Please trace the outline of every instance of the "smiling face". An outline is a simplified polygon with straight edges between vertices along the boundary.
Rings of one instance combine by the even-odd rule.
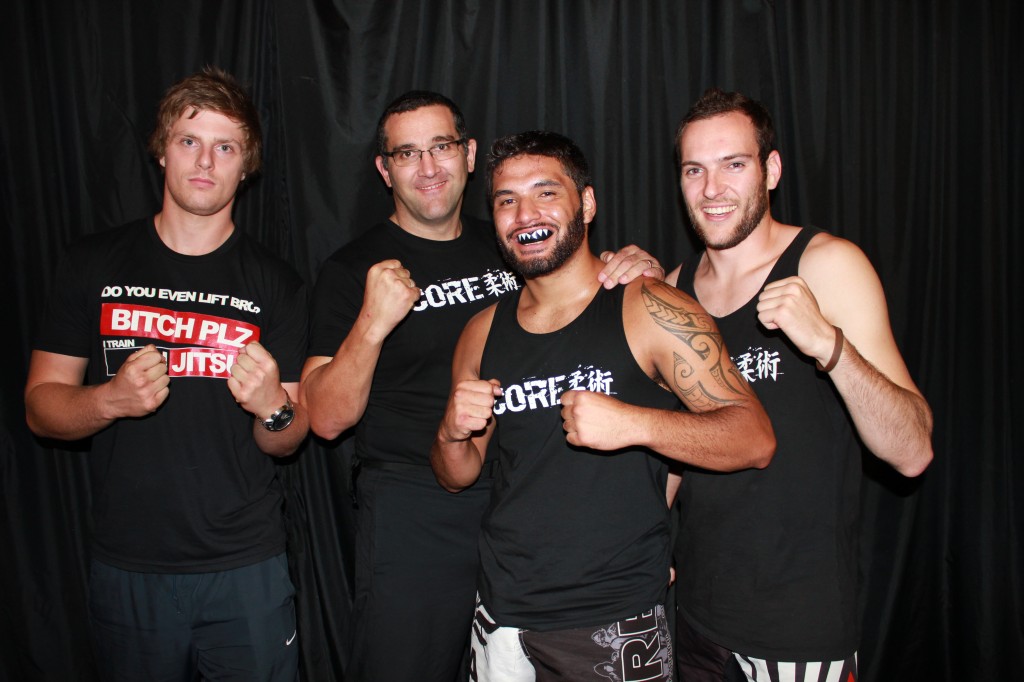
[[[587,186],[580,193],[557,159],[545,156],[523,155],[508,159],[495,169],[492,175],[493,192],[492,205],[497,241],[506,261],[523,277],[535,277],[555,271],[577,252],[586,239],[588,225],[593,219],[596,209],[592,187]]]
[[[238,122],[222,114],[212,111],[197,111],[190,107],[174,122],[169,131],[164,154],[159,161],[165,172],[164,210],[175,207],[196,216],[211,216],[230,209],[243,174],[245,133]]]
[[[411,233],[430,238],[436,238],[437,228],[449,228],[454,220],[457,224],[468,174],[474,170],[476,145],[475,140],[469,140],[454,157],[438,161],[425,151],[416,165],[399,166],[382,156],[376,156],[376,165],[386,184],[392,189],[395,206],[395,217],[400,226]],[[426,150],[438,144],[459,139],[452,112],[444,105],[430,105],[411,111],[395,114],[388,118],[384,127],[388,151],[407,149]]]
[[[748,117],[741,113],[733,112],[687,123],[680,138],[681,176],[680,184],[692,223],[698,235],[709,249],[724,250],[738,245],[769,217],[769,191],[775,188],[781,173],[781,162],[776,151],[770,153],[764,167],[758,162],[758,146],[753,125]]]

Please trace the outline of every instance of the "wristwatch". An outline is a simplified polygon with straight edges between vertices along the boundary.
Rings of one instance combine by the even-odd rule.
[[[269,431],[274,432],[281,431],[288,427],[292,422],[294,417],[294,408],[290,398],[286,398],[286,403],[272,414],[269,418],[261,420],[262,425]]]

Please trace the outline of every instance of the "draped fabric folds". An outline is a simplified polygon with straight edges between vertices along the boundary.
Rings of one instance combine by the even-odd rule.
[[[311,284],[324,257],[390,211],[390,199],[372,164],[376,118],[389,100],[409,88],[439,89],[460,103],[482,151],[499,135],[540,127],[572,136],[590,156],[599,210],[592,240],[597,249],[640,243],[671,268],[696,250],[679,194],[673,146],[676,122],[708,85],[741,90],[765,102],[775,115],[784,174],[772,210],[781,221],[822,226],[861,245],[886,286],[893,329],[911,371],[935,411],[935,462],[922,479],[908,482],[873,460],[865,460],[861,668],[864,681],[1017,679],[1024,663],[1024,498],[1019,386],[1023,376],[1013,348],[1022,337],[1022,129],[1021,58],[1013,43],[1024,24],[1022,4],[1008,0],[931,3],[824,0],[430,0],[220,0],[85,0],[71,4],[13,0],[1,21],[0,210],[6,244],[0,263],[7,303],[8,368],[1,378],[0,485],[0,680],[94,680],[86,614],[90,487],[87,445],[36,440],[25,427],[22,394],[31,345],[62,248],[75,238],[157,211],[161,196],[160,169],[144,150],[160,95],[171,83],[207,64],[221,65],[250,87],[264,119],[265,169],[236,203],[236,224],[288,259]],[[279,468],[288,488],[289,552],[299,598],[303,680],[343,680],[351,621],[351,440],[311,441]],[[481,172],[467,193],[465,211],[486,217]]]

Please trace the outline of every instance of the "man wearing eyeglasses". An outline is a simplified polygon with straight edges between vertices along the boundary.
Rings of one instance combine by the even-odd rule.
[[[481,516],[490,496],[489,471],[475,485],[455,495],[440,488],[429,464],[430,448],[449,395],[452,354],[459,334],[471,316],[521,285],[501,259],[490,224],[462,214],[464,188],[475,165],[476,141],[468,137],[461,110],[447,97],[428,91],[411,91],[389,104],[378,121],[376,167],[394,197],[394,213],[331,256],[323,265],[314,295],[311,342],[300,388],[315,434],[332,439],[355,426],[357,459],[360,463],[355,568],[355,633],[347,680],[446,682],[466,678],[462,663],[474,606],[478,560],[477,542]],[[657,262],[635,247],[627,247],[610,258],[600,277],[608,288],[642,275],[664,275]]]

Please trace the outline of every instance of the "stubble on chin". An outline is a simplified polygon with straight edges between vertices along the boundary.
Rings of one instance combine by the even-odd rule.
[[[740,222],[732,232],[725,236],[724,240],[716,242],[711,241],[708,231],[703,228],[698,218],[702,217],[699,209],[696,211],[688,205],[687,209],[691,222],[698,237],[708,250],[725,250],[733,248],[743,242],[757,227],[768,211],[769,205],[767,188],[765,185],[764,191],[756,193],[756,197],[752,203],[748,203]]]

